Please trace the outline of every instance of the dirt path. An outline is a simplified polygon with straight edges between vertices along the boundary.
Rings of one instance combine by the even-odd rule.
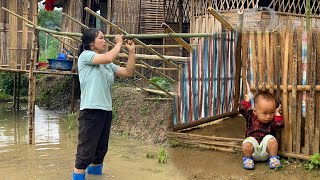
[[[301,164],[292,162],[284,165],[282,169],[277,171],[269,169],[266,162],[256,163],[256,169],[250,171],[242,169],[241,157],[235,154],[229,153],[218,152],[210,151],[202,151],[198,149],[183,148],[179,147],[177,151],[176,147],[174,150],[169,150],[171,160],[175,167],[190,180],[241,180],[239,179],[248,180],[268,179],[273,180],[277,179],[296,180],[313,180],[320,179],[320,175],[319,172],[309,172],[304,170]]]

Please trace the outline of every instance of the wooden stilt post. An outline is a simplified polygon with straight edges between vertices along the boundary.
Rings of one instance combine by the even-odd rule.
[[[17,73],[14,73],[14,77],[13,92],[13,108],[16,109],[16,103],[17,89]]]
[[[18,75],[18,79],[17,84],[18,82],[17,89],[17,108],[15,109],[19,110],[20,108],[20,95],[21,81],[21,74],[19,71]]]
[[[34,111],[35,113],[35,81],[35,75],[33,71],[34,71],[34,66],[37,55],[37,31],[38,30],[34,29],[34,33],[32,45],[32,51],[30,60],[30,64],[28,80],[29,80],[28,97],[28,109],[29,127],[29,144],[32,144],[34,139],[33,138],[34,120],[35,116]]]

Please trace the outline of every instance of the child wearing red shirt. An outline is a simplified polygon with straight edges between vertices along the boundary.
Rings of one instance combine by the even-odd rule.
[[[245,100],[241,102],[240,112],[246,119],[246,138],[243,142],[242,146],[243,160],[243,167],[250,170],[254,168],[254,161],[264,161],[268,160],[269,166],[272,169],[282,166],[281,165],[278,155],[277,157],[278,147],[278,143],[275,137],[273,136],[277,128],[281,128],[285,125],[282,117],[280,113],[281,109],[280,106],[276,109],[276,102],[272,94],[265,92],[259,92],[254,98],[254,102],[255,106],[253,110],[249,108],[251,108],[250,99],[250,95],[245,95]]]

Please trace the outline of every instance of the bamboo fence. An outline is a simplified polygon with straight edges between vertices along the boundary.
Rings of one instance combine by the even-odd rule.
[[[199,40],[198,44],[192,46],[193,50],[190,54],[191,58],[189,62],[184,64],[183,69],[180,74],[180,78],[177,88],[177,93],[174,119],[174,123],[177,127],[174,129],[179,129],[186,126],[180,126],[183,124],[188,123],[187,124],[204,118],[221,115],[236,111],[234,99],[235,96],[236,58],[237,34],[233,31],[226,32],[213,34],[213,37],[209,37]]]
[[[267,90],[274,94],[278,102],[281,102],[283,110],[283,115],[285,122],[285,127],[281,134],[281,151],[284,152],[298,154],[307,156],[312,154],[319,153],[319,135],[320,121],[319,117],[320,112],[318,108],[319,104],[319,96],[320,90],[318,70],[320,66],[319,60],[320,54],[319,42],[320,38],[320,30],[315,30],[308,32],[300,30],[290,31],[285,30],[280,32],[248,32],[243,35],[247,42],[242,48],[243,56],[243,83],[248,85],[253,93],[259,90]],[[246,88],[245,93],[249,93]]]

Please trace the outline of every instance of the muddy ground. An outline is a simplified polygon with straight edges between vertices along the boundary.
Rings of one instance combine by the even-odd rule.
[[[122,82],[117,82],[113,88],[113,96],[114,116],[112,129],[113,133],[119,133],[130,137],[140,139],[152,143],[158,143],[166,146],[169,153],[169,162],[174,164],[177,169],[189,179],[199,180],[220,179],[298,179],[320,179],[319,170],[315,170],[310,172],[303,168],[303,163],[299,162],[289,161],[288,159],[282,158],[284,166],[281,170],[270,170],[265,162],[256,164],[256,169],[252,171],[242,169],[242,158],[240,154],[227,153],[207,150],[203,150],[186,147],[177,147],[180,151],[172,151],[170,144],[166,137],[166,133],[168,130],[168,124],[172,117],[172,101],[146,100],[147,97],[157,97],[157,95],[147,93],[137,89],[136,87]],[[227,137],[244,138],[244,119],[238,116],[232,119],[224,120],[219,123],[214,123],[202,128],[195,129],[191,131],[193,133],[207,135],[213,135]],[[56,103],[51,103],[59,107]]]

